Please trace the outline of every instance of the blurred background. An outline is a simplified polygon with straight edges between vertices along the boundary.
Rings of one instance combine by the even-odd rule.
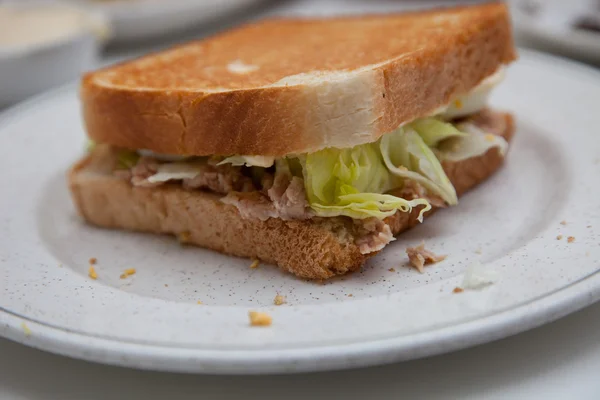
[[[366,13],[381,13],[479,2],[475,0],[404,1],[400,0],[60,0],[0,0],[0,110],[43,91],[77,79],[83,72],[177,44],[209,35],[247,21],[278,15],[328,15]],[[600,67],[600,0],[509,0],[518,45],[554,53]]]

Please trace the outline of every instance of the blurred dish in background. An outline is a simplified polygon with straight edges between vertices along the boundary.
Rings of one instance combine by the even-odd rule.
[[[515,28],[520,38],[532,45],[547,50],[590,62],[600,63],[600,0],[512,0]]]
[[[69,4],[35,1],[37,2],[10,2],[0,4],[0,107],[15,103],[41,91],[77,78],[82,72],[96,67],[98,54],[102,43],[110,36],[110,28],[106,19],[100,14],[82,7],[77,7]]]
[[[134,41],[178,32],[193,25],[206,22],[251,5],[266,1],[264,0],[69,0],[76,3],[85,3],[107,14],[114,28],[114,33],[112,37],[116,42]]]

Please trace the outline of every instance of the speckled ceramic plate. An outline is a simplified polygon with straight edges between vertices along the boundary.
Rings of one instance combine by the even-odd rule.
[[[76,217],[65,182],[65,171],[82,153],[84,143],[75,85],[49,93],[6,112],[0,120],[0,295],[0,333],[7,338],[50,351],[89,360],[142,368],[192,372],[235,373],[294,372],[372,365],[436,354],[500,338],[552,320],[598,300],[600,296],[600,135],[600,72],[556,58],[524,51],[493,98],[495,106],[516,111],[519,128],[505,167],[499,173],[462,199],[459,206],[439,213],[386,248],[360,272],[320,285],[299,280],[265,264],[250,270],[250,262],[191,247],[181,247],[173,238],[109,231],[86,226]],[[466,266],[477,260],[500,274],[496,283],[483,289],[455,294],[453,288],[460,286]],[[423,275],[405,266],[405,247],[423,241],[435,252],[450,255],[446,261],[426,269]],[[248,310],[264,310],[273,316],[273,326],[266,328],[248,327]],[[88,277],[88,259],[97,258],[97,281]],[[277,293],[287,297],[287,304],[277,307],[272,302]],[[126,268],[136,268],[137,273],[123,280],[119,277]]]

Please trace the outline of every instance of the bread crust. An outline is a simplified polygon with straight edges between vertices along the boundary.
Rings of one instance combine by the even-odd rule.
[[[328,20],[279,19],[246,26],[217,36],[86,75],[81,84],[83,115],[89,137],[97,142],[133,149],[146,149],[165,154],[204,155],[282,155],[311,152],[327,147],[343,148],[373,141],[402,124],[431,113],[457,96],[466,93],[501,66],[516,59],[508,12],[504,4],[493,3],[478,6],[383,16],[341,17]],[[260,58],[252,61],[259,69],[239,79],[225,68],[235,56],[224,50],[248,51],[247,36],[258,42],[277,35],[281,36],[271,49],[261,49]],[[302,60],[296,60],[293,68],[281,62],[297,56],[293,46],[303,44],[294,32],[311,32],[322,40],[341,31],[357,33],[340,37],[345,45],[363,53],[344,58],[338,43],[334,41],[326,46],[306,46]],[[411,37],[395,47],[391,31],[399,37]],[[214,65],[197,65],[199,58],[211,59]],[[231,79],[231,87],[220,87],[225,76]],[[187,75],[187,87],[176,75]],[[217,71],[212,79],[205,70]]]
[[[102,227],[175,235],[185,242],[232,255],[257,259],[274,264],[291,273],[303,278],[320,280],[358,270],[367,259],[377,253],[362,254],[354,241],[357,231],[351,219],[342,217],[287,221],[271,218],[265,221],[242,218],[235,207],[221,203],[219,195],[200,191],[185,190],[178,183],[151,188],[134,187],[127,181],[115,178],[111,173],[112,164],[108,157],[95,151],[77,163],[69,172],[69,185],[77,211],[87,222]],[[484,180],[499,168],[504,159],[494,147],[483,155],[459,162],[448,162],[443,165],[458,194],[462,194]],[[386,220],[395,235],[416,225],[418,209],[409,214],[399,212]],[[508,113],[499,116],[504,121],[501,136],[510,141],[514,131],[513,119]]]

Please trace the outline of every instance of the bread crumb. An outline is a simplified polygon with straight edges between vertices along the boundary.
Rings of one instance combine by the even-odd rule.
[[[201,305],[203,304],[202,301],[198,300],[196,304]]]
[[[460,293],[464,291],[465,290],[460,287],[456,287],[453,289],[453,293]]]
[[[492,134],[487,134],[484,136],[485,140],[486,140],[490,142],[494,142],[495,140],[495,136]]]
[[[397,271],[393,268],[389,268],[388,271],[390,272],[394,272]]]
[[[93,257],[89,259],[89,264],[94,265],[97,263],[97,258]]]
[[[454,102],[454,106],[458,109],[459,109],[459,110],[463,108],[463,104],[461,100],[460,99],[456,99]]]
[[[251,311],[249,311],[248,316],[249,314],[250,325],[253,326],[271,326],[272,322],[272,318],[269,314],[261,312]]]
[[[587,228],[592,228],[592,225],[587,225]]]
[[[96,271],[94,267],[91,264],[88,271],[88,275],[91,279],[96,280],[98,276]]]
[[[22,330],[26,337],[27,337],[31,336],[31,332],[32,333],[30,329],[25,322],[22,322],[21,325]]]
[[[556,239],[558,240],[562,240],[563,236],[564,235],[557,235]]]
[[[476,249],[475,252],[477,254],[482,254],[482,249],[478,248],[480,249]]]
[[[190,241],[191,235],[189,231],[184,231],[180,233],[179,232],[178,238],[179,242],[183,244],[191,242]]]
[[[258,268],[260,264],[260,260],[256,259],[255,258],[250,266],[251,269],[255,269]]]
[[[559,223],[562,225],[567,225],[567,224],[566,220],[563,220]]]
[[[353,297],[353,294],[349,294],[346,296],[350,297]]]
[[[406,253],[408,256],[410,264],[415,268],[421,273],[425,270],[422,268],[426,265],[436,263],[444,260],[448,257],[445,255],[437,255],[430,251],[425,249],[423,242],[419,246],[415,247],[409,247],[406,249]]]
[[[274,304],[278,306],[286,303],[286,297],[279,294],[277,294],[274,299]]]
[[[575,237],[573,236],[569,236],[567,239],[568,243],[573,243],[575,241]]]
[[[164,286],[164,287],[168,287],[169,285],[165,283]]]
[[[133,275],[136,273],[136,269],[134,268],[128,268],[130,269],[126,269],[120,276],[120,279],[124,279],[128,277],[129,276]]]

